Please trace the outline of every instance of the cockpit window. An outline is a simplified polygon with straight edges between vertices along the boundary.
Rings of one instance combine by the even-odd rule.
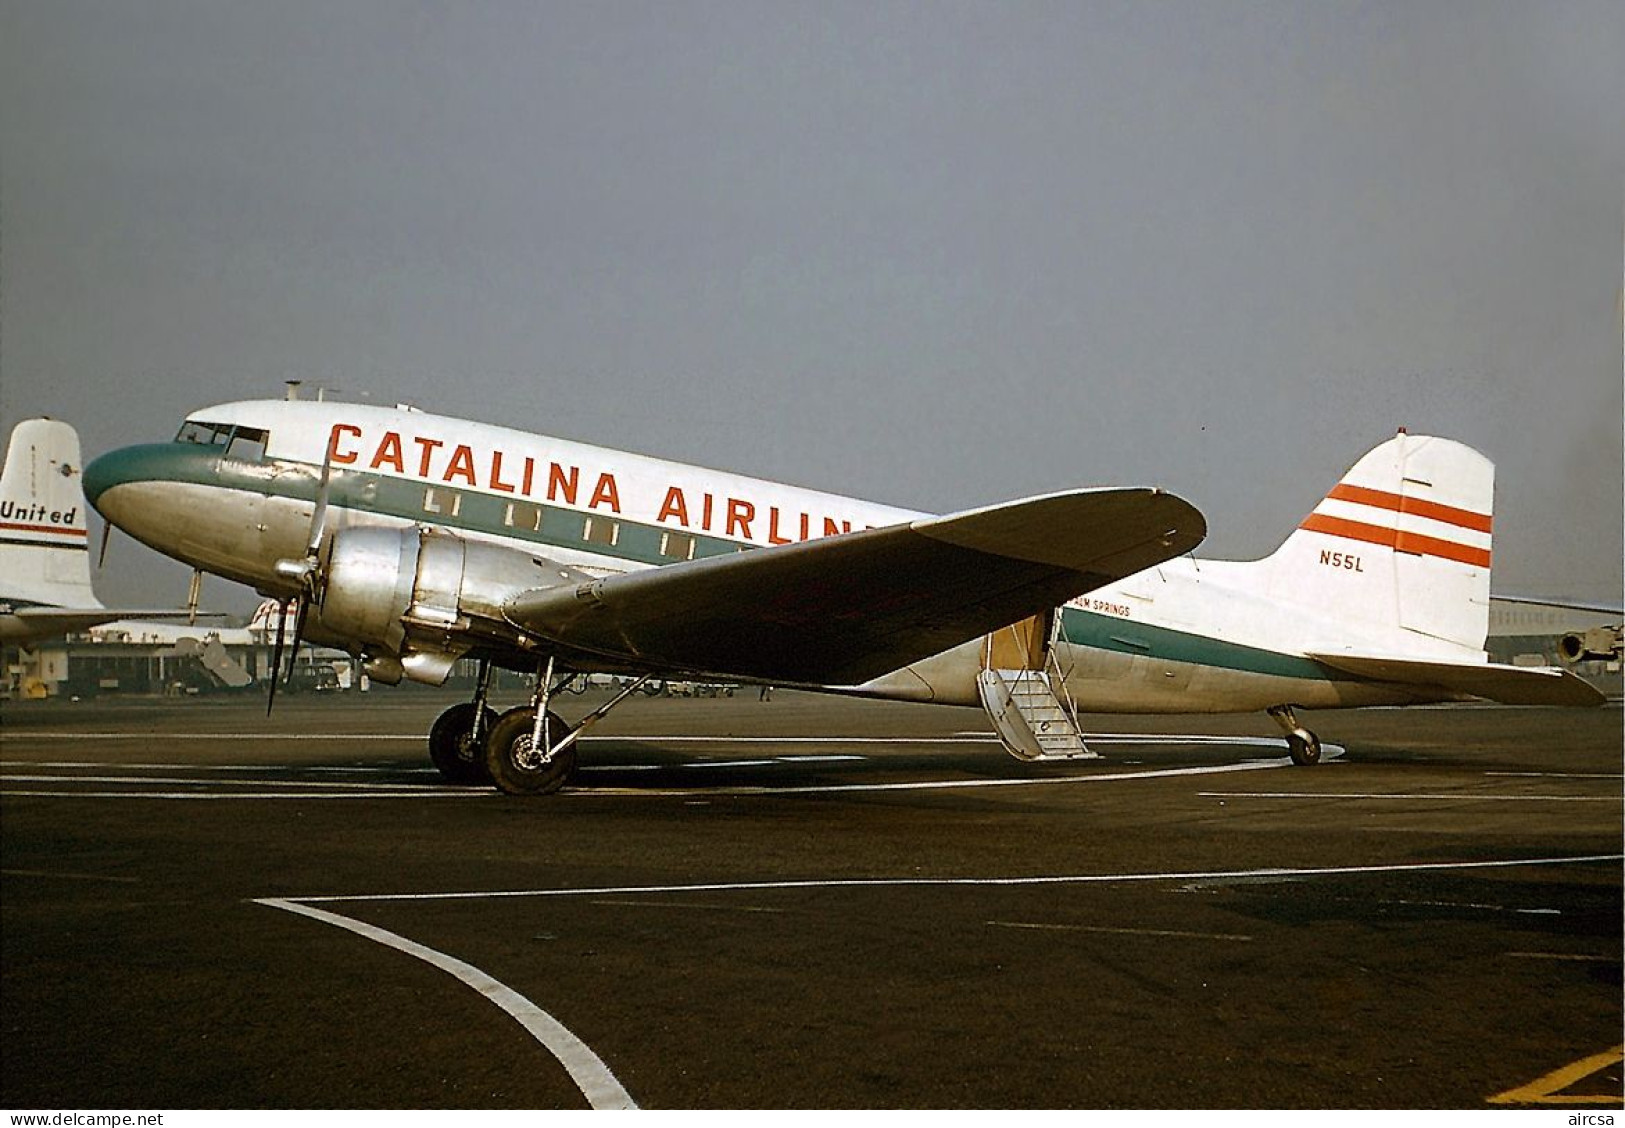
[[[182,425],[175,442],[210,446],[226,444],[230,438],[231,426],[189,420]]]
[[[234,460],[249,461],[259,461],[263,458],[267,441],[267,432],[263,429],[244,427],[237,427],[232,432],[225,456]]]
[[[196,421],[186,421],[176,436],[176,442],[219,448],[223,448],[224,455],[234,460],[247,461],[259,461],[263,459],[268,439],[268,432],[262,429]]]

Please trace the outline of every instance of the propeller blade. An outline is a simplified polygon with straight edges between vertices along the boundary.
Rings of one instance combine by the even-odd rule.
[[[324,456],[303,561],[279,560],[276,564],[277,574],[299,581],[300,593],[294,600],[285,599],[280,602],[277,635],[272,664],[272,677],[267,707],[268,716],[275,698],[278,682],[282,677],[282,655],[284,648],[286,624],[290,603],[297,603],[295,627],[286,676],[291,681],[296,666],[299,648],[302,642],[309,608],[323,588],[319,557],[326,529],[332,470],[333,445],[331,441]]]
[[[324,457],[306,548],[306,558],[311,561],[316,559],[325,533],[330,489],[332,460],[332,447],[331,442]]]
[[[299,648],[303,640],[309,606],[311,601],[308,595],[298,601],[295,622],[295,627],[289,660],[288,673],[288,678],[291,682],[297,662]]]
[[[102,534],[97,564],[98,572],[104,568],[110,542],[111,533],[113,528],[110,522],[103,520]]]
[[[270,673],[271,677],[267,705],[267,716],[270,716],[274,702],[281,670],[281,663],[285,637],[285,630],[289,601],[283,600],[278,603],[278,618],[276,638],[273,651]]]

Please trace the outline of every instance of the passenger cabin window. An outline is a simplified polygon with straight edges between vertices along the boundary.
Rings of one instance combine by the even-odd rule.
[[[670,531],[662,532],[660,547],[660,552],[663,557],[676,560],[693,560],[696,549],[696,540],[692,535]]]
[[[458,491],[437,487],[428,487],[425,491],[421,510],[430,515],[454,518],[460,516],[462,496]]]
[[[505,507],[504,522],[506,526],[526,531],[541,532],[544,511],[540,506],[518,502],[510,502]]]
[[[601,517],[588,517],[584,523],[583,538],[586,542],[612,546],[617,545],[620,525],[618,521]]]

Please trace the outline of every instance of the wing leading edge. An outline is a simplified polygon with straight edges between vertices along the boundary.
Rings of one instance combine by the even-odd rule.
[[[1205,520],[1192,505],[1159,489],[1135,488],[1072,491],[898,525],[614,576],[586,584],[533,589],[509,599],[505,612],[515,625],[559,646],[645,667],[801,684],[854,685],[907,665],[1193,549],[1205,535]]]
[[[61,636],[122,619],[147,620],[219,617],[213,613],[172,610],[28,606],[14,609],[9,613],[17,622],[15,639],[5,624],[0,624],[0,636],[10,641],[21,641]]]

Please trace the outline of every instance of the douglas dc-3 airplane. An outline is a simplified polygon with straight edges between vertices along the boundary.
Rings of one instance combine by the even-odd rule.
[[[84,472],[87,497],[111,523],[165,554],[294,605],[295,638],[340,647],[360,656],[374,679],[442,684],[458,659],[479,661],[475,698],[442,714],[429,736],[431,759],[452,781],[490,780],[510,794],[555,791],[572,773],[579,735],[631,689],[571,728],[548,705],[564,678],[587,671],[768,683],[880,698],[984,707],[1007,750],[1026,761],[1087,756],[1076,712],[1269,712],[1282,727],[1294,762],[1318,762],[1321,742],[1298,722],[1293,708],[1402,704],[1481,697],[1509,703],[1600,704],[1602,695],[1567,671],[1504,666],[1487,661],[1492,464],[1456,441],[1400,433],[1365,455],[1271,557],[1246,564],[1199,561],[1188,555],[1206,534],[1202,514],[1179,497],[1151,488],[1079,489],[936,517],[744,477],[417,411],[306,399],[230,403],[190,414],[173,443],[129,447],[100,456]],[[538,674],[533,701],[499,716],[485,703],[492,664]]]

